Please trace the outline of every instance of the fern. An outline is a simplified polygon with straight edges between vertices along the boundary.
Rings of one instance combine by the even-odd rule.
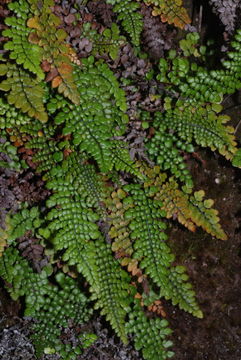
[[[193,153],[194,149],[191,142],[184,142],[174,134],[170,132],[168,132],[167,125],[162,119],[162,115],[159,113],[155,113],[157,128],[155,134],[151,140],[147,142],[147,150],[150,155],[151,159],[155,161],[160,167],[161,171],[165,171],[169,170],[172,174],[176,178],[183,182],[190,187],[192,186],[192,178],[190,173],[181,155],[181,151],[185,151],[189,153]],[[180,127],[180,122],[179,124],[178,130]],[[171,128],[173,127],[168,124]]]
[[[191,20],[188,15],[187,10],[183,7],[183,3],[182,0],[144,0],[144,2],[148,5],[154,5],[154,8],[152,13],[155,17],[156,16],[160,15],[162,22],[168,22],[169,24],[173,24],[178,27],[182,29],[186,26],[184,25],[190,24]]]
[[[26,22],[30,14],[30,10],[27,1],[21,0],[18,2],[13,2],[8,5],[9,9],[13,11],[16,15],[16,17],[11,16],[5,19],[5,24],[11,28],[3,31],[2,35],[13,39],[7,42],[4,47],[5,50],[10,50],[10,59],[15,59],[17,64],[23,65],[24,69],[28,70],[34,73],[40,80],[44,80],[44,74],[40,66],[42,55],[42,51],[41,47],[35,44],[29,43],[28,39],[31,35],[31,30],[27,27]]]
[[[3,98],[1,98],[0,101],[0,129],[4,129],[17,127],[30,123],[32,119],[27,115],[20,112],[12,106]]]
[[[167,359],[174,355],[168,348],[173,344],[167,339],[171,332],[166,320],[155,318],[153,303],[160,305],[162,297],[197,317],[202,318],[203,314],[198,305],[185,268],[177,264],[167,242],[166,219],[176,219],[193,232],[199,226],[211,235],[223,240],[227,238],[219,222],[218,212],[213,207],[213,200],[205,198],[204,190],[194,191],[194,183],[185,160],[185,152],[194,153],[193,143],[218,151],[240,168],[240,154],[234,136],[234,128],[225,125],[229,118],[220,114],[223,95],[232,93],[241,86],[240,75],[241,31],[238,31],[227,58],[223,60],[221,69],[212,70],[188,61],[188,56],[198,57],[199,63],[204,60],[203,53],[197,46],[198,34],[190,34],[180,44],[181,52],[170,51],[166,59],[160,59],[157,90],[164,88],[162,111],[152,115],[137,108],[134,118],[140,117],[142,129],[140,135],[144,162],[130,158],[128,139],[134,134],[139,142],[139,123],[130,121],[125,93],[121,87],[122,83],[129,84],[129,79],[118,81],[126,56],[132,64],[132,54],[119,58],[121,48],[127,41],[120,33],[116,22],[105,30],[87,16],[80,20],[80,38],[88,40],[92,45],[91,57],[80,60],[68,42],[67,34],[62,28],[61,19],[53,14],[54,0],[22,0],[8,4],[13,14],[4,22],[8,28],[3,31],[3,36],[8,37],[1,60],[0,70],[2,98],[0,102],[1,154],[1,168],[23,170],[22,154],[27,151],[36,165],[35,173],[45,181],[50,194],[46,202],[39,207],[30,208],[23,203],[17,213],[8,215],[6,229],[0,233],[0,273],[13,299],[24,297],[25,315],[33,317],[32,335],[38,358],[44,353],[55,354],[64,359],[76,359],[92,335],[84,334],[72,344],[63,344],[61,340],[62,331],[69,326],[69,319],[77,326],[90,318],[89,301],[105,316],[121,340],[126,344],[131,333],[136,349],[142,351],[143,358],[148,360]],[[142,29],[142,17],[139,11],[140,5],[137,1],[106,0],[112,5],[118,22],[135,47],[135,62],[148,56],[140,53],[140,37]],[[25,236],[29,230],[36,237],[50,256],[48,265],[36,274],[16,249],[19,237]],[[184,28],[190,21],[181,1],[145,0],[146,4],[154,6],[153,13],[169,23]],[[81,292],[83,278],[88,282],[90,296],[88,300]],[[146,76],[149,81],[157,68],[149,63],[150,71]],[[46,82],[54,74],[50,87]],[[60,271],[74,275],[74,280]],[[19,152],[9,141],[20,147]],[[43,82],[44,72],[50,72]],[[132,103],[132,94],[127,100]]]
[[[27,209],[23,209],[19,212],[18,213],[13,215],[11,219],[8,231],[8,243],[10,244],[16,240],[18,238],[23,236],[26,232],[30,230],[35,231],[40,227],[43,222],[43,221],[40,217],[40,213],[38,207],[34,207],[30,209],[32,210]]]
[[[28,264],[27,261],[20,257],[16,249],[8,248],[0,259],[0,274],[7,283],[11,283],[12,287],[10,293],[13,299],[17,300],[20,296],[24,296],[26,305],[25,316],[31,316],[37,321],[32,327],[32,339],[36,347],[36,353],[38,357],[52,348],[54,352],[57,350],[61,353],[70,356],[75,359],[77,355],[81,352],[81,347],[77,346],[69,349],[60,341],[61,329],[68,327],[68,320],[73,319],[76,324],[80,324],[88,319],[91,313],[86,307],[87,303],[86,297],[81,293],[73,279],[69,278],[62,273],[59,273],[55,276],[58,286],[51,284],[48,280],[48,276],[52,273],[52,268],[44,268],[40,274],[34,273]]]
[[[0,84],[0,90],[10,93],[7,96],[8,103],[15,106],[17,109],[21,109],[22,113],[27,113],[30,117],[34,117],[42,122],[46,122],[48,118],[47,114],[44,107],[44,98],[45,92],[44,87],[40,84],[38,80],[31,78],[27,72],[14,64],[8,63],[7,64],[3,63],[4,64],[0,64],[0,76],[6,75],[7,79],[3,80]]]
[[[81,151],[83,151],[92,156],[98,164],[101,171],[105,173],[115,168],[119,170],[127,171],[136,175],[137,172],[130,158],[126,144],[119,140],[115,140],[114,137],[123,134],[126,126],[127,117],[125,113],[126,107],[125,97],[123,92],[119,87],[115,77],[105,64],[99,64],[93,67],[93,58],[83,61],[85,66],[82,70],[76,69],[75,74],[77,86],[81,96],[80,107],[73,106],[71,110],[67,112],[65,111],[58,113],[54,120],[56,124],[65,124],[63,131],[63,136],[73,134],[73,145]],[[93,88],[88,84],[94,84]]]
[[[146,274],[160,287],[160,294],[166,298],[171,299],[174,304],[179,304],[180,308],[184,309],[198,317],[203,317],[194,298],[194,292],[190,290],[190,284],[186,283],[188,277],[182,273],[185,271],[180,271],[181,267],[171,267],[174,258],[165,242],[168,236],[162,231],[166,229],[166,225],[160,221],[160,217],[163,217],[165,213],[159,210],[163,206],[159,200],[155,200],[148,198],[148,192],[143,191],[138,185],[128,185],[123,188],[132,196],[126,198],[124,201],[130,204],[130,208],[125,212],[125,219],[130,220],[129,227],[131,231],[130,236],[134,241],[133,247],[134,251],[133,258],[138,260],[141,269],[145,269]]]
[[[161,208],[166,212],[165,216],[168,218],[177,217],[178,221],[192,231],[195,231],[196,227],[195,225],[200,226],[207,232],[216,237],[223,240],[227,240],[227,237],[220,225],[217,210],[211,208],[214,202],[211,199],[203,200],[205,194],[203,190],[198,191],[191,195],[192,191],[192,184],[187,184],[180,189],[178,184],[172,176],[166,182],[166,174],[160,173],[160,169],[157,165],[154,169],[145,170],[149,180],[145,183],[145,187],[151,191],[151,195],[157,200],[162,202]]]
[[[44,171],[48,172],[55,166],[63,160],[64,156],[64,147],[68,148],[68,141],[58,141],[54,140],[54,136],[56,132],[56,126],[44,126],[41,124],[36,124],[35,126],[31,126],[31,130],[33,131],[32,138],[26,145],[26,148],[32,149],[36,150],[32,160],[38,164],[37,171],[41,173]],[[29,126],[22,126],[21,130],[24,132],[30,133]],[[44,177],[47,178],[47,173]]]
[[[156,124],[160,124],[159,131],[164,123],[168,128],[173,130],[181,140],[184,140],[187,144],[191,144],[194,140],[199,145],[206,147],[210,147],[213,151],[217,149],[221,155],[225,156],[228,160],[232,158],[237,149],[236,148],[237,143],[236,143],[234,135],[234,128],[230,126],[225,126],[225,124],[229,119],[229,117],[225,115],[217,115],[213,109],[217,109],[217,107],[211,106],[188,105],[181,101],[178,101],[175,108],[166,111],[164,115],[158,113],[156,119],[157,119]],[[221,110],[220,106],[217,110]]]
[[[27,24],[30,29],[34,29],[35,31],[31,33],[30,42],[41,47],[43,51],[42,60],[46,60],[52,67],[56,67],[58,71],[58,77],[52,80],[52,87],[58,87],[58,91],[69,99],[75,104],[79,105],[79,95],[73,77],[73,66],[70,59],[73,51],[70,53],[69,47],[64,41],[68,34],[62,29],[56,29],[61,23],[60,19],[51,12],[51,6],[54,6],[54,1],[50,0],[45,0],[39,4],[33,0],[27,0],[31,6],[31,11],[34,17],[28,19]]]
[[[138,350],[142,350],[143,357],[147,360],[164,360],[173,357],[174,353],[167,349],[172,346],[172,342],[166,339],[167,335],[171,335],[171,331],[168,327],[168,322],[164,319],[160,320],[159,318],[153,319],[149,319],[145,316],[138,300],[136,300],[132,313],[131,313],[129,322],[126,325],[127,331],[134,334],[135,348]]]
[[[113,11],[114,10],[118,15],[118,20],[120,20],[124,29],[129,35],[133,44],[133,45],[138,46],[140,45],[140,36],[143,27],[142,16],[137,10],[139,9],[139,4],[133,1],[129,0],[107,0],[108,5],[109,4],[114,5]]]
[[[125,37],[120,35],[120,30],[118,26],[113,22],[110,28],[105,29],[100,35],[96,30],[91,28],[91,23],[84,23],[81,35],[81,39],[87,39],[91,42],[92,46],[91,54],[96,56],[97,54],[103,56],[108,53],[112,60],[116,60],[119,55],[121,46],[123,46],[126,42]]]
[[[125,327],[125,319],[130,310],[130,304],[131,300],[130,293],[131,291],[129,283],[129,277],[123,270],[119,268],[118,263],[115,259],[113,259],[110,246],[100,239],[98,239],[95,244],[96,253],[95,254],[95,269],[91,269],[97,278],[95,280],[96,284],[90,281],[91,288],[90,289],[93,294],[92,299],[97,300],[95,308],[101,308],[101,312],[111,324],[113,328],[124,343],[128,343],[127,334]]]
[[[86,168],[79,163],[76,157],[70,155],[62,167],[53,171],[54,178],[46,185],[55,192],[47,202],[47,206],[51,208],[47,216],[48,226],[40,231],[42,235],[50,239],[53,243],[56,251],[60,250],[64,251],[63,259],[70,265],[76,265],[79,272],[83,274],[89,282],[91,287],[90,290],[93,294],[91,298],[97,300],[96,307],[101,309],[102,314],[106,315],[112,326],[125,343],[127,340],[124,328],[125,318],[128,311],[128,291],[129,283],[128,278],[124,272],[117,270],[118,263],[112,258],[110,248],[103,240],[100,232],[96,223],[99,219],[99,216],[93,212],[92,207],[100,208],[100,200],[102,196],[99,190],[99,184],[95,175],[91,178],[87,178]],[[87,175],[91,175],[90,171]]]

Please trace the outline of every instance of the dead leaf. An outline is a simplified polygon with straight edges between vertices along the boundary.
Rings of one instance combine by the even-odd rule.
[[[62,78],[60,76],[56,76],[52,81],[52,84],[51,84],[53,88],[55,88],[59,86],[62,82]]]

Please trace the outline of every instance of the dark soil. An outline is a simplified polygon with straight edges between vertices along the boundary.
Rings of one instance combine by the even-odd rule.
[[[215,206],[219,211],[222,225],[228,236],[228,241],[217,240],[200,231],[194,234],[178,227],[173,227],[170,235],[170,243],[177,256],[178,261],[186,266],[195,289],[200,306],[204,314],[204,319],[199,320],[168,304],[164,304],[172,329],[174,329],[173,338],[176,353],[175,360],[202,360],[206,359],[219,360],[241,360],[241,225],[241,180],[240,173],[209,153],[199,153],[205,162],[196,165],[192,170],[198,188],[202,188],[210,198],[215,199]]]

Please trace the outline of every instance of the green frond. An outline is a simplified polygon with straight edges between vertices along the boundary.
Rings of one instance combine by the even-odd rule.
[[[124,133],[126,127],[127,117],[124,112],[126,109],[126,103],[124,93],[113,74],[106,65],[100,63],[94,66],[92,63],[93,58],[89,58],[85,63],[83,69],[76,69],[75,73],[78,89],[81,95],[80,106],[74,106],[69,110],[59,112],[55,118],[55,123],[58,124],[64,123],[63,135],[73,134],[73,143],[74,147],[86,153],[94,158],[98,164],[101,171],[105,173],[115,168],[118,170],[127,171],[133,173],[137,173],[132,162],[128,151],[124,142],[113,138]]]
[[[65,359],[67,355],[73,359],[77,359],[77,357],[82,351],[82,345],[79,341],[75,346],[65,345],[60,341],[61,329],[69,327],[69,321],[72,321],[75,325],[79,325],[88,321],[92,311],[87,307],[88,301],[86,297],[79,289],[76,281],[60,272],[55,277],[58,286],[52,286],[50,291],[48,291],[47,296],[40,312],[34,316],[38,321],[32,326],[33,334],[31,337],[36,348],[36,355],[39,357],[49,349],[53,349],[60,354],[62,359]]]
[[[89,191],[85,193],[88,183],[86,187],[85,177],[82,174],[84,166],[79,162],[75,156],[69,156],[64,163],[62,167],[60,166],[53,169],[53,175],[52,180],[47,183],[48,188],[53,190],[54,194],[47,200],[47,207],[51,209],[47,215],[47,219],[49,223],[45,231],[47,235],[53,243],[56,250],[64,250],[63,260],[67,262],[71,265],[77,265],[80,261],[79,255],[83,250],[87,242],[100,237],[100,233],[96,223],[100,218],[92,209],[93,203],[97,201],[93,194],[89,195]]]
[[[39,274],[33,272],[28,263],[27,260],[23,259],[15,248],[9,247],[5,251],[0,259],[0,274],[3,279],[8,283],[12,283],[12,287],[9,290],[11,297],[15,300],[22,296],[26,296],[26,308],[25,313],[33,316],[38,313],[44,302],[44,297],[48,291],[49,287],[47,277],[48,276],[46,270],[44,270]]]
[[[120,268],[118,262],[113,258],[110,245],[105,242],[100,238],[95,241],[95,264],[95,269],[97,272],[95,275],[98,282],[97,286],[90,283],[91,287],[90,290],[92,293],[92,299],[96,300],[95,309],[101,309],[101,314],[106,316],[106,318],[110,323],[112,327],[124,343],[127,343],[127,333],[125,327],[126,317],[130,310],[131,295],[130,297],[131,287],[129,283],[130,279],[126,272]]]
[[[26,260],[21,257],[16,249],[8,248],[0,259],[0,274],[5,281],[12,284],[11,290],[9,291],[13,299],[17,299],[21,296],[24,296],[26,305],[25,316],[32,316],[36,321],[32,326],[33,333],[31,337],[36,348],[36,355],[39,358],[50,348],[61,355],[62,360],[66,358],[65,355],[72,355],[72,359],[76,359],[81,350],[81,344],[70,349],[65,346],[60,339],[62,329],[68,327],[68,321],[71,320],[76,324],[81,324],[89,319],[91,312],[87,307],[88,300],[80,291],[75,281],[62,273],[58,273],[55,277],[57,286],[50,283],[48,277],[52,272],[51,267],[45,267],[41,273],[34,273]]]
[[[147,360],[164,360],[172,358],[174,354],[173,352],[168,350],[173,344],[167,338],[172,332],[168,326],[167,320],[158,318],[152,319],[146,317],[140,305],[139,300],[136,299],[134,307],[129,317],[129,320],[126,325],[126,328],[128,332],[134,335],[134,344],[136,349],[142,351],[143,358]]]
[[[26,144],[26,148],[33,149],[35,153],[32,160],[38,164],[37,170],[39,173],[46,172],[44,176],[46,180],[49,176],[49,173],[52,168],[56,167],[58,163],[61,163],[64,158],[64,148],[69,146],[67,141],[55,141],[54,137],[56,130],[56,126],[50,126],[52,125],[45,126],[39,124],[31,129],[36,131],[32,135],[32,139]],[[26,131],[29,133],[29,126],[23,126],[21,129],[23,132]]]
[[[182,151],[185,151],[189,153],[193,153],[194,149],[191,142],[186,142],[176,136],[175,133],[168,132],[166,123],[160,119],[159,122],[159,116],[161,119],[161,114],[157,113],[156,116],[157,121],[156,122],[158,126],[153,137],[148,141],[146,146],[152,160],[159,165],[162,171],[170,171],[173,176],[186,184],[192,185],[192,178],[190,173],[181,154]]]
[[[148,188],[146,191],[142,190],[140,185],[127,185],[123,188],[130,194],[124,201],[130,204],[130,208],[125,212],[125,219],[130,220],[129,227],[131,231],[130,236],[134,242],[133,246],[134,250],[133,258],[138,260],[140,268],[145,270],[145,272],[160,288],[160,294],[167,299],[171,299],[174,305],[178,304],[180,308],[191,313],[197,317],[200,312],[194,296],[195,294],[191,287],[190,283],[187,283],[188,276],[178,273],[177,268],[171,265],[174,260],[174,257],[166,243],[167,235],[163,232],[166,228],[166,224],[159,219],[165,215],[165,212],[160,210],[162,206],[161,201],[148,197]]]
[[[87,38],[91,42],[92,46],[91,54],[95,56],[98,54],[102,56],[108,54],[112,60],[116,60],[119,55],[121,46],[126,43],[125,37],[120,35],[120,30],[116,23],[112,23],[111,27],[106,29],[100,34],[94,29],[91,28],[91,23],[84,23],[80,39]]]
[[[136,2],[129,0],[107,0],[107,3],[114,5],[113,11],[117,13],[117,17],[119,21],[121,21],[123,28],[130,37],[131,41],[134,46],[139,46],[140,44],[140,37],[143,27],[142,15],[137,11],[139,8],[139,4]]]
[[[223,68],[216,70],[209,70],[206,68],[199,66],[195,63],[191,63],[187,58],[175,56],[170,63],[164,59],[160,59],[159,68],[161,73],[156,77],[161,81],[166,81],[178,87],[180,92],[186,103],[190,103],[194,106],[198,104],[209,103],[215,103],[219,104],[222,100],[224,94],[231,94],[241,87],[241,67],[240,63],[241,55],[241,31],[239,30],[235,36],[235,41],[232,43],[234,50],[229,52],[228,53],[229,60],[223,60],[221,63]]]
[[[0,97],[0,129],[14,128],[23,125],[30,123],[33,119],[27,115],[19,111],[14,107],[9,104],[5,99],[3,96],[1,99]]]
[[[5,19],[5,23],[9,28],[2,32],[3,36],[11,38],[4,46],[4,50],[10,50],[9,58],[15,60],[18,65],[23,65],[24,69],[28,70],[35,74],[41,81],[45,77],[40,65],[42,57],[42,51],[41,47],[35,44],[31,44],[28,39],[32,31],[28,28],[26,23],[28,18],[31,14],[29,6],[27,1],[21,0],[17,2],[12,2],[8,5],[9,9],[15,13],[16,17],[12,16]]]
[[[45,91],[43,86],[39,82],[39,81],[31,77],[29,73],[12,63],[2,63],[0,66],[0,76],[7,76],[7,79],[3,80],[0,84],[0,90],[10,93],[7,96],[8,103],[15,106],[16,108],[21,110],[23,113],[27,113],[30,117],[34,117],[42,122],[46,122],[48,118],[47,114],[44,107],[44,95]]]
[[[34,207],[30,209],[31,210],[24,208],[15,214],[11,217],[11,221],[9,222],[8,237],[8,244],[10,244],[15,240],[18,238],[23,236],[26,232],[30,230],[34,233],[40,227],[44,220],[42,219],[41,218],[39,209],[36,207]]]
[[[164,114],[158,113],[157,118],[161,128],[163,125],[175,132],[175,135],[188,144],[192,144],[194,141],[199,145],[206,147],[210,147],[212,151],[218,150],[221,155],[225,156],[228,160],[231,159],[236,151],[236,145],[234,134],[234,128],[230,126],[225,126],[225,124],[229,119],[229,117],[225,115],[217,115],[212,106],[208,106],[190,105],[183,102],[179,101],[175,108],[167,110]]]

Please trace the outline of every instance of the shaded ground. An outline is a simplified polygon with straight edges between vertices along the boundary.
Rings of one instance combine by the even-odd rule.
[[[240,172],[232,168],[226,163],[221,163],[211,154],[203,153],[204,165],[199,164],[192,170],[198,188],[204,189],[207,195],[215,200],[215,206],[219,211],[222,225],[228,236],[228,240],[224,242],[210,237],[201,230],[194,234],[174,226],[170,235],[170,243],[180,261],[186,266],[196,290],[198,301],[204,313],[204,319],[199,320],[167,304],[166,308],[171,326],[174,330],[173,337],[175,344],[176,360],[202,360],[206,359],[221,360],[241,360],[241,225],[241,183]]]

